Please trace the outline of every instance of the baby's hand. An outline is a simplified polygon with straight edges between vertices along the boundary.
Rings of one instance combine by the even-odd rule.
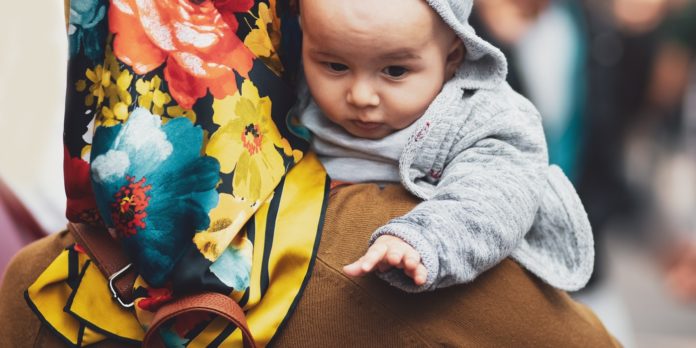
[[[376,239],[374,243],[362,257],[356,261],[348,265],[344,266],[343,271],[350,276],[361,276],[373,271],[376,267],[381,273],[395,267],[403,270],[406,275],[413,279],[415,285],[419,286],[425,284],[427,277],[427,271],[425,267],[421,262],[420,256],[416,250],[407,243],[397,237],[389,235],[382,235]]]

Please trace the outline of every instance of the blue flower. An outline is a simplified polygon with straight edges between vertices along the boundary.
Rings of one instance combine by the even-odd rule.
[[[252,262],[252,256],[253,244],[244,236],[238,236],[232,243],[208,269],[217,276],[219,280],[227,286],[238,291],[242,291],[249,286]]]
[[[218,204],[217,184],[219,180],[219,163],[213,157],[201,156],[203,132],[186,118],[177,118],[162,126],[160,118],[141,108],[136,108],[126,123],[110,127],[99,127],[95,133],[92,146],[91,177],[99,211],[107,226],[117,233],[140,274],[151,286],[158,287],[163,286],[177,261],[191,248],[195,247],[191,239],[196,232],[207,229],[210,223],[209,211]]]
[[[104,57],[104,46],[106,42],[107,31],[107,21],[104,20],[107,12],[108,0],[71,0],[70,5],[69,28],[68,27],[69,39],[69,48],[71,56],[77,55],[82,47],[86,56],[93,61],[97,61]]]

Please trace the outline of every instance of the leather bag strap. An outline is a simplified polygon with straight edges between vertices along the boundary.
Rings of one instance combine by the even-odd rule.
[[[104,276],[108,279],[113,279],[113,287],[122,305],[133,301],[133,287],[137,274],[133,269],[129,269],[130,261],[118,244],[106,231],[90,225],[79,223],[69,223],[68,228],[78,244],[82,246]],[[235,325],[241,330],[245,347],[255,348],[256,345],[247,324],[245,315],[239,304],[229,297],[212,291],[178,298],[164,305],[156,312],[150,327],[143,340],[143,347],[160,347],[164,346],[157,332],[162,324],[179,315],[191,312],[205,312],[222,317]]]
[[[256,345],[247,324],[245,315],[239,304],[229,297],[216,292],[207,292],[205,293],[191,295],[179,298],[162,306],[156,313],[153,319],[152,323],[143,340],[143,347],[164,347],[158,334],[160,326],[176,316],[193,312],[204,312],[216,315],[224,318],[238,327],[241,331],[243,337],[244,347],[251,348],[255,348]]]
[[[82,223],[71,223],[68,224],[69,230],[78,244],[83,247],[91,259],[106,278],[110,279],[116,275],[118,276],[113,279],[113,290],[115,291],[119,301],[123,303],[132,303],[134,299],[133,294],[133,285],[138,274],[132,269],[117,275],[121,271],[130,265],[130,261],[117,242],[105,230],[101,230],[97,227]]]

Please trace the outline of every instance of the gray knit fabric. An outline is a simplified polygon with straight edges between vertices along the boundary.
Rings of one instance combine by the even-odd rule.
[[[548,165],[546,146],[540,116],[532,104],[511,89],[504,81],[506,70],[505,59],[501,52],[476,36],[466,21],[471,10],[471,1],[452,0],[448,1],[426,0],[457,33],[467,47],[467,58],[453,78],[448,81],[421,118],[408,128],[411,134],[399,158],[399,175],[403,185],[423,201],[407,214],[394,219],[373,233],[370,243],[382,235],[394,235],[412,245],[419,253],[428,272],[426,283],[418,287],[398,269],[377,274],[389,283],[406,291],[419,292],[471,281],[480,274],[510,256],[550,285],[565,290],[576,290],[584,286],[592,271],[594,255],[592,235],[585,211],[571,184],[557,167]],[[346,173],[346,181],[363,181],[358,178],[350,180],[355,171]],[[350,150],[351,142],[341,142],[340,146]],[[332,154],[320,154],[325,162]],[[372,147],[368,146],[358,153],[365,154]],[[328,139],[333,134],[318,134]],[[321,133],[323,129],[317,128],[313,132]]]
[[[503,53],[498,49],[478,36],[468,22],[473,4],[473,0],[425,0],[458,35],[465,45],[467,53],[464,63],[456,74],[458,84],[462,87],[468,89],[486,89],[495,88],[500,83],[504,81],[507,74],[507,62]]]

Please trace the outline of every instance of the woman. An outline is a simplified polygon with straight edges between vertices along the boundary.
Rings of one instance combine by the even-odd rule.
[[[106,279],[93,265],[96,256],[65,232],[47,237],[25,248],[13,259],[0,292],[1,333],[12,346],[122,346],[143,341],[143,327],[155,326],[157,311],[191,291],[219,292],[234,299],[245,311],[249,329],[258,345],[297,346],[618,346],[590,311],[535,278],[508,259],[470,284],[417,295],[403,293],[372,277],[349,279],[339,270],[364,252],[364,242],[376,227],[409,210],[417,202],[399,186],[345,185],[331,188],[321,166],[307,149],[304,131],[286,119],[293,94],[279,77],[289,81],[297,65],[296,17],[287,3],[252,1],[122,1],[109,4],[96,1],[73,1],[70,8],[71,54],[66,112],[65,161],[69,219],[113,236],[136,264],[138,276],[131,286],[134,310],[122,308],[108,296]],[[179,317],[158,327],[157,336],[167,346],[241,346],[242,335],[235,325],[201,313]]]

